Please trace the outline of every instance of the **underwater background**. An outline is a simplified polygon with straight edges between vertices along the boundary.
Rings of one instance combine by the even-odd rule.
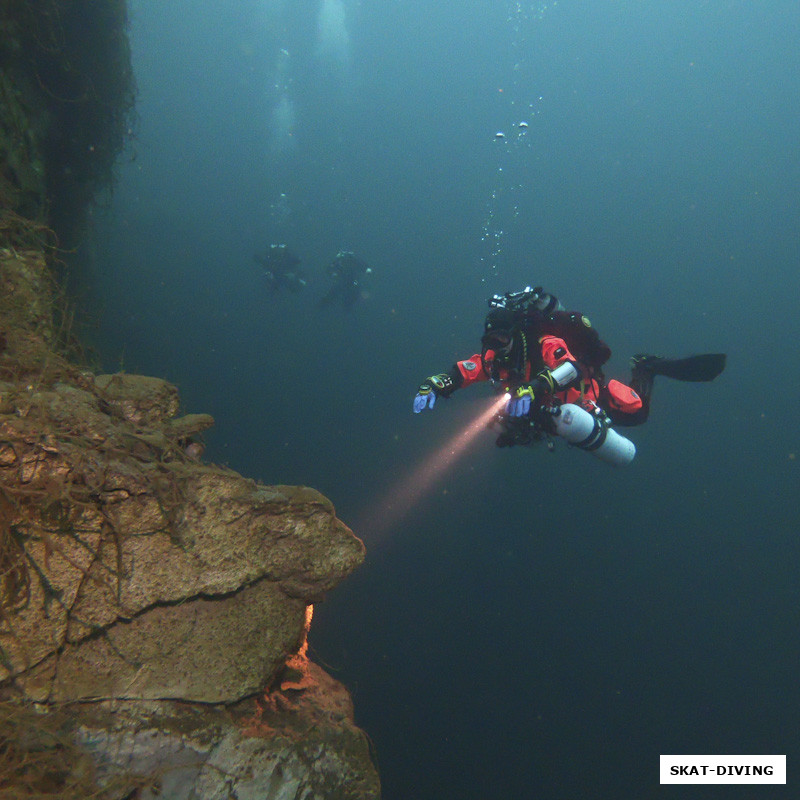
[[[354,696],[357,721],[374,740],[386,800],[473,800],[661,797],[658,754],[787,754],[788,787],[681,787],[681,798],[796,796],[800,753],[800,462],[800,157],[800,7],[795,0],[561,0],[546,4],[500,0],[241,0],[235,3],[132,0],[130,14],[139,121],[108,206],[94,214],[94,234],[72,282],[89,322],[86,337],[107,369],[163,376],[179,386],[186,411],[214,414],[205,457],[267,483],[306,484],[325,493],[368,548],[365,565],[315,609],[310,651]],[[650,421],[627,432],[639,450],[632,465],[620,471],[566,445],[498,451],[491,431],[480,432],[458,457],[412,481],[493,400],[489,386],[476,387],[415,416],[410,404],[419,382],[478,349],[488,296],[540,284],[589,318],[614,351],[606,373],[626,380],[632,353],[727,352],[728,370],[711,385],[657,381]],[[362,300],[351,308],[317,305],[331,283],[324,269],[343,248],[371,264]],[[279,242],[297,254],[309,278],[303,292],[272,293],[253,255]]]

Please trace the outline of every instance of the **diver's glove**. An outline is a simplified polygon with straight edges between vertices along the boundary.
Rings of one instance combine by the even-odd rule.
[[[560,388],[553,372],[546,369],[536,375],[532,383],[523,384],[512,391],[511,396],[506,405],[506,415],[510,417],[523,417],[529,414],[532,401],[537,397],[543,397],[547,395],[551,395]]]
[[[530,411],[531,403],[535,396],[534,387],[530,384],[523,384],[515,389],[512,393],[506,405],[506,415],[510,417],[520,417],[527,416]]]
[[[456,388],[454,381],[450,375],[444,373],[427,378],[420,386],[413,402],[413,407],[414,413],[420,413],[425,407],[433,409],[437,396],[449,397]]]

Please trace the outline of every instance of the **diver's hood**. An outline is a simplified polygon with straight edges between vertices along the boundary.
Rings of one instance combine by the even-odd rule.
[[[494,308],[487,314],[483,327],[483,338],[484,344],[499,337],[511,337],[517,324],[517,316],[510,308]]]
[[[511,334],[516,325],[517,320],[516,315],[511,309],[503,308],[495,308],[488,313],[485,320],[485,324],[484,337],[500,333]]]

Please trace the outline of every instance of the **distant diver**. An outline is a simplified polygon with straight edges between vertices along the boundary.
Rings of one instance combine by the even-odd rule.
[[[362,260],[349,251],[340,251],[326,269],[326,273],[333,283],[328,291],[319,302],[320,307],[324,307],[338,301],[345,308],[349,308],[364,297],[363,282],[364,276],[372,273],[372,269]]]
[[[301,260],[290,251],[285,244],[272,244],[264,254],[255,254],[254,259],[264,270],[264,274],[271,292],[276,292],[282,289],[286,289],[292,292],[298,292],[306,286],[307,280],[304,271],[299,267]]]
[[[505,396],[504,409],[495,417],[501,431],[496,441],[497,446],[529,445],[558,436],[576,447],[589,451],[610,464],[621,465],[629,463],[635,455],[634,444],[611,427],[635,426],[647,421],[654,379],[658,376],[689,382],[706,382],[715,379],[726,367],[726,354],[712,353],[673,359],[639,353],[631,358],[632,372],[629,384],[605,378],[602,368],[612,353],[583,313],[566,311],[557,298],[539,288],[523,290],[489,298],[490,310],[485,319],[481,351],[457,363],[447,372],[427,377],[419,387],[413,402],[414,413],[433,407],[437,397],[449,398],[457,389],[488,380]]]

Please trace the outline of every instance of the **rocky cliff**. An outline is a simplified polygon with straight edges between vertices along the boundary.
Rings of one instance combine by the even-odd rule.
[[[366,735],[355,726],[348,691],[308,660],[305,648],[314,604],[364,560],[364,546],[337,518],[329,501],[311,488],[261,485],[229,470],[202,462],[200,434],[214,422],[207,414],[180,415],[176,388],[154,377],[96,374],[68,357],[69,319],[51,268],[58,255],[48,200],[52,191],[48,120],[46,92],[31,90],[29,63],[36,53],[9,44],[8,33],[24,38],[31,25],[40,25],[27,43],[51,59],[69,14],[91,15],[91,2],[8,3],[1,11],[0,88],[6,100],[0,113],[0,636],[0,794],[5,798],[42,796],[188,799],[378,798],[381,790]],[[81,51],[72,41],[62,44],[66,55]]]

